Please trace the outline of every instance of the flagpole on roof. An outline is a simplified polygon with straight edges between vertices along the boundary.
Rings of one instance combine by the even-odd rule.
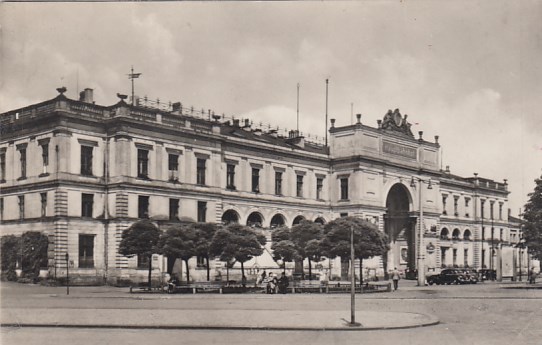
[[[131,79],[132,93],[132,95],[131,104],[134,105],[135,101],[134,82],[134,79],[139,78],[139,76],[143,73],[134,73],[133,64],[131,67],[131,72],[132,73],[128,74],[128,78]]]
[[[301,84],[297,83],[297,130],[299,134],[299,95],[300,85]]]
[[[325,119],[325,145],[327,148],[328,144],[328,85],[329,79],[326,79],[326,100]]]

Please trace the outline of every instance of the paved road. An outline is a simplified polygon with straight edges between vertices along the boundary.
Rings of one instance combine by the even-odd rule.
[[[391,293],[358,295],[357,304],[357,315],[366,311],[407,312],[436,315],[442,321],[439,325],[415,329],[350,332],[294,331],[167,330],[156,330],[36,328],[6,328],[1,331],[1,344],[137,344],[153,342],[180,344],[268,344],[276,341],[285,344],[459,344],[542,344],[542,290],[526,290],[506,289],[497,284],[481,284],[470,286],[438,286],[419,288],[404,280],[399,291]],[[146,310],[150,313],[161,310],[169,310],[173,313],[188,310],[207,312],[210,317],[225,310],[237,310],[249,313],[253,310],[268,311],[268,318],[281,318],[281,310],[302,310],[308,313],[335,312],[349,309],[349,295],[327,295],[313,294],[285,295],[131,295],[115,288],[72,288],[70,296],[65,296],[63,288],[49,288],[3,284],[2,289],[2,309],[21,308],[37,310],[47,308],[84,309],[88,311],[111,308],[126,310]]]

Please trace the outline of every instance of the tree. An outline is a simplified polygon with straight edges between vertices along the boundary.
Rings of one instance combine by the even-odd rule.
[[[376,256],[383,255],[390,249],[387,235],[379,230],[376,226],[364,220],[354,217],[343,217],[330,222],[324,226],[324,230],[325,236],[321,244],[321,246],[328,257],[332,258],[337,256],[341,257],[341,261],[346,264],[351,254],[351,231],[354,230],[354,253],[356,258],[360,260],[360,281],[363,281],[362,267],[363,259],[367,259]]]
[[[290,237],[290,229],[285,227],[281,227],[274,230],[271,235],[272,240],[272,244],[271,248],[273,251],[273,257],[275,261],[282,260],[283,271],[285,272],[286,262],[291,262],[298,257],[296,248],[295,244],[291,241]]]
[[[213,238],[210,249],[210,253],[214,256],[219,257],[221,261],[229,262],[234,259],[241,263],[242,274],[244,277],[244,263],[256,256],[263,254],[263,246],[266,242],[265,236],[249,227],[234,223],[229,225],[226,227],[218,230]]]
[[[168,256],[182,259],[185,263],[186,269],[186,273],[187,283],[190,279],[188,260],[197,254],[196,247],[198,233],[192,224],[176,224],[169,228],[161,237],[158,245],[161,253]]]
[[[195,252],[197,256],[204,257],[206,261],[207,275],[207,281],[211,280],[210,279],[210,267],[209,263],[210,255],[210,245],[213,238],[218,229],[218,225],[214,223],[196,223],[192,225],[196,233],[196,243]]]
[[[320,261],[322,258],[322,254],[320,242],[323,237],[323,229],[321,224],[316,223],[304,220],[291,228],[291,239],[295,246],[298,256],[300,260],[308,259],[309,267],[309,279],[312,279],[312,261]],[[304,276],[304,268],[303,270],[303,278]]]
[[[5,274],[7,281],[16,281],[17,277],[16,273],[17,261],[20,255],[21,238],[13,235],[9,235],[1,237],[1,269],[3,274]]]
[[[21,238],[21,242],[22,248],[20,248],[22,255],[21,261],[22,269],[22,276],[35,280],[39,278],[40,269],[47,266],[48,238],[47,236],[40,232],[24,232]]]
[[[542,177],[535,179],[535,188],[533,192],[529,194],[529,199],[524,208],[523,219],[523,238],[525,239],[525,243],[528,248],[528,252],[534,257],[540,260],[542,259]]]
[[[145,219],[136,222],[122,232],[121,241],[119,247],[119,253],[128,257],[131,257],[136,255],[149,258],[148,281],[148,285],[149,291],[152,287],[151,283],[152,265],[152,255],[159,252],[157,245],[161,235],[160,229],[153,223],[149,220]]]

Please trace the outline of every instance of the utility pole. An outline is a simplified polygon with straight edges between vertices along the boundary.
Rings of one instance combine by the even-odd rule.
[[[329,79],[326,79],[326,100],[325,119],[325,145],[327,148],[328,144],[328,85]]]

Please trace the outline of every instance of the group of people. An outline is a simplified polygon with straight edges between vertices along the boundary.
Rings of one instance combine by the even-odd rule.
[[[258,278],[257,285],[262,285],[266,287],[266,293],[270,294],[274,294],[278,293],[287,294],[287,289],[289,285],[289,280],[284,271],[279,278],[270,271],[268,275],[264,269],[262,273]]]

